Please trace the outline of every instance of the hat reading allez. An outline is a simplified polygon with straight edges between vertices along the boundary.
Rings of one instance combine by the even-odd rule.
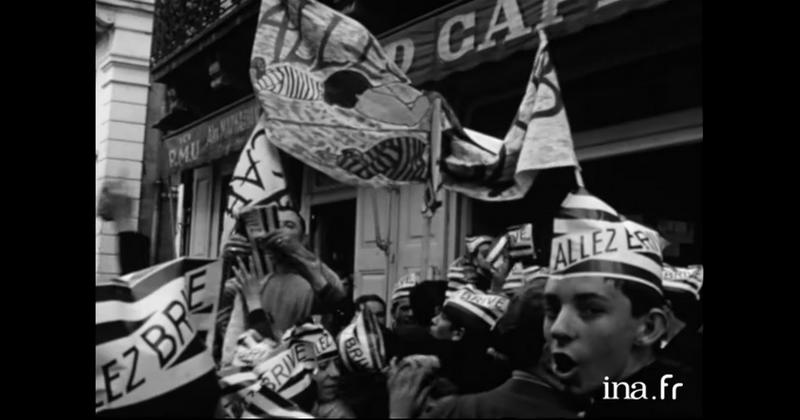
[[[635,282],[649,287],[663,295],[662,284],[662,264],[661,241],[658,233],[635,222],[623,218],[611,207],[582,188],[577,191],[568,194],[554,220],[553,236],[549,266],[552,272],[560,278],[579,277],[597,277],[612,278]]]

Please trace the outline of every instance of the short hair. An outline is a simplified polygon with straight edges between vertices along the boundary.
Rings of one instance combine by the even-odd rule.
[[[494,349],[508,358],[509,363],[513,369],[526,369],[536,364],[541,357],[545,343],[544,332],[542,326],[544,322],[544,300],[541,286],[530,284],[522,287],[512,298],[506,312],[498,321],[491,333],[491,344]]]
[[[368,302],[377,302],[381,304],[384,308],[384,310],[387,308],[384,300],[380,296],[373,294],[366,295],[362,295],[357,298],[354,303],[355,303],[356,307],[360,307],[362,304],[366,304]]]
[[[666,303],[664,296],[660,294],[651,287],[631,281],[613,278],[606,278],[607,281],[613,281],[614,287],[620,290],[631,302],[631,313],[634,318],[638,318],[648,313],[651,309],[663,307]],[[657,340],[651,347],[656,354],[661,353],[661,348]],[[666,336],[666,331],[662,337]]]
[[[415,321],[421,325],[428,325],[433,317],[436,315],[436,308],[443,306],[446,296],[447,286],[447,282],[443,281],[424,281],[415,285],[411,290],[409,294],[409,299]]]
[[[606,278],[605,281],[612,281],[615,288],[619,289],[631,302],[631,310],[632,316],[637,318],[644,315],[654,308],[663,307],[666,302],[664,296],[660,294],[651,287],[634,282],[615,278]]]

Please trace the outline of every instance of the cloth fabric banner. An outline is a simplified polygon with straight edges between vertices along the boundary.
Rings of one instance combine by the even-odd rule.
[[[264,116],[261,114],[251,135],[242,150],[229,185],[230,191],[228,198],[223,225],[224,238],[222,242],[226,242],[234,227],[237,216],[242,212],[258,204],[277,203],[282,207],[289,207],[289,197],[284,174],[278,150],[267,140],[268,132],[264,126]]]
[[[411,86],[408,78],[385,53],[375,37],[356,21],[317,2],[298,0],[263,0],[252,52],[250,78],[256,94],[266,114],[263,123],[270,141],[282,150],[336,180],[351,185],[383,187],[426,182],[431,176],[431,134],[434,129],[440,130],[440,161],[435,162],[443,186],[481,200],[497,201],[519,199],[528,191],[538,170],[562,166],[577,165],[554,68],[550,61],[544,34],[536,55],[531,79],[514,123],[499,149],[489,148],[466,132],[446,101],[434,92],[424,93]],[[432,127],[434,98],[441,98],[440,127]]]
[[[98,284],[95,289],[96,315],[96,412],[129,406],[153,398],[190,383],[215,368],[211,352],[215,327],[215,319],[221,286],[221,262],[194,258],[181,258]]]
[[[264,125],[273,144],[308,165],[343,183],[374,187],[425,182],[429,172],[429,143],[433,94],[425,94],[413,88],[408,79],[386,55],[375,37],[356,21],[318,2],[299,0],[263,0],[253,47],[250,74],[252,85],[266,115]]]
[[[450,144],[444,143],[445,157],[442,169],[444,187],[483,201],[503,201],[520,199],[528,192],[539,170],[568,166],[578,166],[574,145],[562,98],[554,65],[550,59],[547,38],[544,32],[539,31],[540,40],[529,82],[517,113],[499,149],[495,151],[489,148],[474,148],[470,142],[454,137]]]

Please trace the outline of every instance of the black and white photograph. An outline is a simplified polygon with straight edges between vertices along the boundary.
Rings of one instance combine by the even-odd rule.
[[[703,418],[703,21],[701,0],[95,0],[95,416],[117,418],[522,418]]]

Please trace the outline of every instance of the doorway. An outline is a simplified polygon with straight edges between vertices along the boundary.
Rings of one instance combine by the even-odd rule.
[[[342,278],[352,275],[354,270],[354,251],[356,220],[356,199],[348,199],[342,201],[313,205],[310,209],[310,222],[309,230],[310,246],[321,260],[333,270]]]

